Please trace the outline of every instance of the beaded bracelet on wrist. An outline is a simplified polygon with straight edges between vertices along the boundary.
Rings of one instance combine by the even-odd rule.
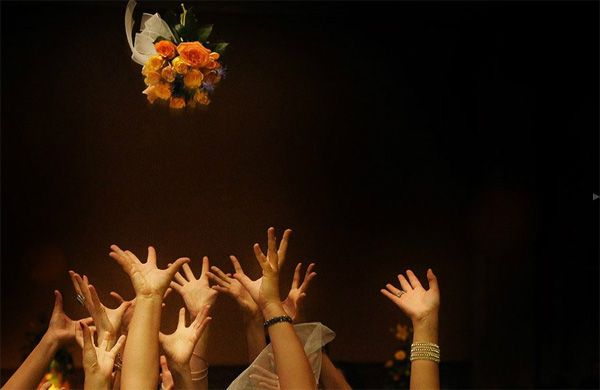
[[[419,360],[429,360],[438,363],[440,362],[440,349],[438,345],[433,343],[416,342],[411,345],[411,350],[410,361]]]
[[[265,329],[277,323],[286,322],[292,323],[293,322],[292,318],[286,315],[282,316],[277,316],[265,321],[263,325]]]

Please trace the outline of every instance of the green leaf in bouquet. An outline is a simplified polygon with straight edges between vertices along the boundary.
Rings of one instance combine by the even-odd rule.
[[[220,42],[216,44],[214,50],[212,50],[222,55],[223,55],[226,48],[229,44],[228,42]]]
[[[196,40],[195,39],[195,35],[193,31],[191,30],[186,26],[179,24],[178,23],[175,27],[175,31],[176,31],[180,38],[180,42],[183,41],[187,41],[187,42]]]
[[[192,12],[192,7],[185,12],[185,15],[183,23],[185,27],[190,29],[190,30],[194,31],[199,28],[198,27],[199,24],[197,19],[193,11]]]
[[[197,37],[198,41],[202,42],[206,42],[212,32],[213,27],[212,23],[208,25],[204,25],[200,27],[197,31]]]

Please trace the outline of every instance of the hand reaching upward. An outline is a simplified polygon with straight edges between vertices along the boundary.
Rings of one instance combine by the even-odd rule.
[[[130,277],[133,286],[137,296],[158,297],[162,299],[172,279],[179,268],[190,260],[189,258],[179,258],[170,266],[166,270],[162,270],[157,267],[157,259],[155,250],[152,246],[148,247],[148,254],[147,261],[143,263],[131,252],[127,250],[123,251],[116,245],[111,246],[112,251],[109,255],[120,264],[123,269]]]
[[[410,317],[413,322],[418,322],[428,318],[433,315],[437,315],[440,303],[440,294],[437,279],[432,270],[430,268],[427,272],[427,276],[430,288],[426,290],[412,271],[408,269],[406,272],[408,279],[402,274],[397,275],[402,291],[391,284],[387,284],[385,289],[381,289],[381,292],[393,302],[404,312]]]
[[[209,285],[209,259],[205,256],[202,261],[201,277],[197,279],[188,264],[183,264],[182,268],[185,276],[182,276],[178,271],[174,277],[175,281],[170,282],[170,286],[181,295],[192,317],[195,317],[205,306],[214,304],[218,294],[216,290],[212,289]]]

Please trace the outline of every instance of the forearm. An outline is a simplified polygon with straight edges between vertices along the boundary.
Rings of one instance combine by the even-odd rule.
[[[91,373],[86,372],[84,382],[84,390],[110,390],[110,378],[103,378]]]
[[[427,360],[414,360],[411,364],[410,390],[431,389],[440,389],[439,376],[439,364],[433,361]],[[413,338],[413,342],[425,342],[438,344],[438,316],[435,314],[429,318],[419,321],[413,321],[414,334]]]
[[[294,389],[315,389],[316,385],[311,368],[302,345],[294,330],[292,324],[285,322],[281,322],[273,325],[268,328],[269,335],[272,345],[276,369],[280,384],[281,390]],[[264,319],[287,315],[281,305],[271,305],[263,310]]]
[[[159,372],[158,374],[157,366],[159,359],[158,336],[160,324],[161,308],[162,298],[157,296],[155,297],[137,297],[136,305],[129,328],[127,343],[125,344],[121,382],[121,386],[124,390],[145,389],[153,389],[157,387]]]
[[[198,388],[192,380],[191,370],[189,364],[185,365],[180,365],[176,363],[169,361],[168,364],[171,371],[172,377],[173,375],[174,386],[176,390],[190,390]]]
[[[194,373],[193,388],[197,390],[204,390],[208,388],[208,370],[207,351],[210,329],[210,325],[207,325],[195,346],[190,362],[190,372]]]
[[[320,381],[323,385],[323,388],[327,390],[351,390],[351,386],[347,383],[344,377],[338,369],[334,365],[328,356],[324,351],[322,354],[322,359]]]
[[[248,353],[249,362],[252,363],[266,346],[266,340],[263,325],[264,320],[260,312],[252,314],[248,313],[244,313],[244,320]]]
[[[9,379],[1,389],[8,390],[35,389],[40,382],[46,371],[50,363],[59,347],[59,343],[50,336],[46,334],[13,375]]]

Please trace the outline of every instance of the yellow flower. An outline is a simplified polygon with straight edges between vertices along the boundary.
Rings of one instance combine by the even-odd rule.
[[[154,85],[159,83],[161,78],[161,74],[159,72],[155,71],[149,71],[144,80],[145,84],[149,86]]]
[[[182,97],[171,97],[169,106],[172,108],[177,109],[181,109],[185,107],[186,103],[185,104],[185,99]]]
[[[394,358],[399,361],[402,361],[406,359],[406,352],[402,350],[398,350],[394,355]]]
[[[161,74],[163,79],[168,82],[172,82],[175,80],[176,74],[176,73],[175,69],[171,66],[167,66],[162,69]]]
[[[407,325],[403,325],[397,324],[396,327],[396,336],[395,334],[396,339],[403,341],[407,341],[409,334]]]
[[[159,83],[154,86],[154,92],[158,98],[165,100],[169,99],[171,96],[171,84],[165,83]]]
[[[195,94],[194,97],[194,101],[200,104],[204,105],[208,105],[210,102],[210,100],[206,91],[202,91],[198,90]]]
[[[144,66],[145,67],[150,71],[158,71],[163,65],[165,61],[160,55],[158,55],[149,58]]]
[[[385,367],[388,368],[389,368],[393,366],[393,362],[392,360],[388,360],[387,362],[386,360]]]
[[[147,95],[147,98],[150,103],[152,103],[158,98],[155,91],[155,86],[150,86],[146,88],[142,93]]]
[[[185,87],[192,89],[198,88],[200,86],[203,79],[203,75],[200,71],[195,69],[191,69],[185,74],[184,79],[184,83]]]
[[[188,65],[184,63],[181,57],[175,57],[172,61],[172,65],[177,73],[180,74],[186,74],[188,70]]]

